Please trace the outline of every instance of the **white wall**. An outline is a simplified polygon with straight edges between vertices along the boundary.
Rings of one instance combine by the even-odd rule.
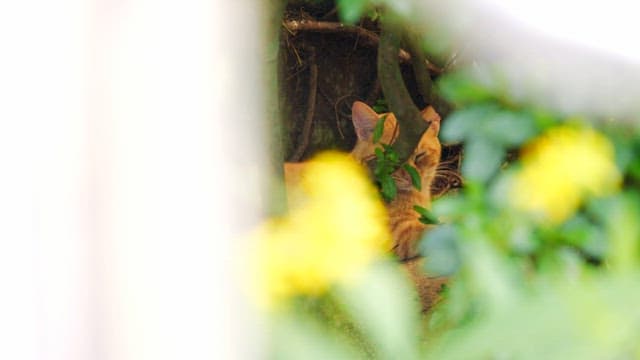
[[[47,1],[26,0],[0,5],[0,44],[3,54],[0,64],[0,154],[3,173],[0,183],[0,283],[6,295],[0,296],[0,358],[31,359],[161,359],[238,358],[255,357],[257,350],[254,321],[237,285],[235,262],[242,232],[256,222],[261,209],[259,186],[262,172],[261,101],[261,9],[255,0],[226,1],[76,0]]]

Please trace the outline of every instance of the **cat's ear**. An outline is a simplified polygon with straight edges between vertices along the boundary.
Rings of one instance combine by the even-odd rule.
[[[352,107],[352,119],[356,134],[359,140],[364,141],[371,141],[373,137],[373,133],[377,122],[379,118],[378,114],[373,109],[363,102],[355,101]]]
[[[424,120],[431,123],[428,130],[429,133],[434,136],[437,136],[440,128],[441,117],[435,110],[432,106],[428,106],[428,107],[422,110],[421,114]]]
[[[384,144],[393,144],[397,138],[399,134],[399,129],[397,119],[393,113],[387,113],[384,124],[384,128],[383,133],[381,137],[380,142]]]

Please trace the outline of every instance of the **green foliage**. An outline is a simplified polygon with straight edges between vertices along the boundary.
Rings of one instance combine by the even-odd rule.
[[[278,359],[335,359],[390,358],[417,359],[421,350],[419,343],[420,326],[419,319],[415,316],[419,311],[419,307],[410,284],[397,265],[390,261],[382,261],[375,264],[348,286],[337,286],[328,294],[318,297],[300,297],[295,300],[291,308],[272,314],[273,318],[270,328],[272,351]]]
[[[380,189],[381,194],[384,200],[388,202],[393,200],[397,194],[397,185],[393,179],[392,175],[400,166],[399,158],[398,154],[394,148],[387,144],[380,144],[379,142],[384,130],[384,124],[388,115],[384,114],[378,121],[375,126],[373,134],[373,142],[381,146],[375,149],[376,160],[374,170],[374,178]],[[409,175],[413,185],[416,189],[421,190],[421,180],[418,171],[411,165],[405,163],[401,166]],[[378,113],[387,111],[387,106],[385,100],[377,100],[373,108]]]
[[[478,97],[481,101],[453,113],[444,123],[441,134],[442,140],[446,142],[465,142],[465,159],[462,169],[463,176],[468,179],[482,182],[486,182],[493,176],[503,163],[506,150],[517,147],[540,132],[532,116],[525,111],[507,109],[501,106],[491,98],[483,95]],[[456,99],[458,95],[450,95],[452,101]],[[442,81],[447,82],[448,77]]]
[[[381,194],[386,201],[390,201],[394,199],[397,193],[397,187],[392,177],[393,172],[396,170],[399,164],[398,156],[394,149],[390,146],[383,144],[383,148],[375,148],[376,161],[374,171],[374,176],[380,188]]]
[[[420,191],[422,187],[420,174],[418,172],[414,167],[410,165],[405,163],[402,167],[410,176],[412,183],[412,184],[416,189]]]
[[[386,144],[381,144],[381,148],[376,148],[375,151],[376,160],[374,170],[374,178],[380,189],[380,192],[384,200],[388,202],[392,201],[397,196],[397,186],[392,175],[400,166],[399,158],[397,152],[390,146]],[[420,175],[414,167],[406,163],[401,166],[402,168],[409,173],[413,186],[420,191],[421,185]]]
[[[434,224],[438,224],[439,222],[437,218],[427,209],[423,207],[416,205],[413,206],[414,210],[420,214],[420,218],[418,219],[423,223],[429,225]]]
[[[618,189],[606,194],[582,193],[580,206],[559,222],[543,221],[535,214],[514,207],[510,190],[514,176],[527,166],[521,159],[507,156],[566,121],[550,112],[511,102],[498,86],[478,82],[466,72],[442,76],[438,85],[441,92],[459,108],[443,121],[441,137],[444,142],[462,142],[464,146],[462,170],[466,186],[459,192],[434,201],[432,212],[416,206],[421,222],[438,225],[425,234],[419,245],[420,252],[426,256],[424,267],[427,274],[450,277],[442,301],[424,317],[427,327],[421,329],[414,299],[397,266],[385,262],[352,285],[335,289],[335,318],[322,324],[333,324],[333,331],[317,332],[305,322],[291,327],[293,346],[281,351],[327,358],[370,357],[374,358],[479,359],[627,359],[640,357],[640,308],[640,242],[640,126],[613,121],[584,123],[584,118],[572,118],[572,122],[594,128],[612,144],[615,163],[624,180]],[[391,175],[399,166],[397,156],[389,146],[382,146],[376,153],[375,177],[386,200],[392,199],[397,191]],[[416,169],[404,168],[419,189]],[[588,163],[592,158],[571,154],[577,163]],[[554,174],[535,174],[543,182]],[[562,192],[555,202],[565,202]],[[428,339],[423,345],[418,344],[421,338]]]
[[[345,23],[352,24],[359,20],[364,13],[366,9],[369,4],[369,0],[338,0],[337,3],[340,17],[341,21]]]
[[[374,111],[375,111],[378,113],[384,113],[389,111],[388,109],[388,105],[385,99],[378,99],[372,107]]]
[[[373,141],[374,143],[378,143],[383,133],[385,120],[386,120],[387,115],[385,114],[378,120],[375,126],[373,134]]]

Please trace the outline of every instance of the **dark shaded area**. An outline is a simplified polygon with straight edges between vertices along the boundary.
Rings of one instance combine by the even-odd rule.
[[[284,141],[284,156],[286,161],[303,161],[321,150],[330,149],[349,151],[355,144],[355,134],[351,121],[351,104],[358,99],[370,105],[383,98],[377,74],[377,38],[380,33],[379,24],[367,18],[355,25],[376,36],[365,35],[352,31],[298,31],[287,28],[287,22],[306,20],[339,23],[337,13],[331,1],[308,5],[293,2],[287,6],[281,30],[280,52],[281,106],[284,123],[284,133],[288,135]],[[445,145],[443,151],[443,162],[448,170],[436,180],[434,194],[440,195],[450,189],[460,187],[459,164],[460,146],[449,147]],[[401,62],[401,73],[411,97],[420,109],[427,105],[419,94],[411,62]]]

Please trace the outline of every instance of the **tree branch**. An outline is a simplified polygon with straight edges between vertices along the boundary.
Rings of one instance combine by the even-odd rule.
[[[398,138],[393,146],[398,153],[400,162],[406,161],[412,153],[422,134],[430,126],[423,119],[418,109],[413,102],[403,80],[398,61],[397,55],[399,47],[399,32],[396,26],[389,17],[382,21],[382,29],[378,52],[378,77],[380,81],[381,87],[390,109],[393,112],[400,123],[401,130]]]
[[[315,112],[318,85],[317,81],[318,77],[318,66],[316,60],[316,55],[315,48],[310,47],[308,48],[309,54],[309,59],[308,57],[310,71],[309,78],[309,90],[307,111],[304,122],[300,141],[294,153],[289,160],[295,162],[300,160],[304,154],[308,145],[310,139],[313,119]]]
[[[421,46],[419,36],[413,31],[409,29],[405,33],[404,39],[412,58],[412,66],[419,93],[427,104],[433,106],[436,111],[440,116],[445,117],[451,110],[451,106],[434,91],[434,86],[431,77],[424,64],[428,62],[425,57]]]
[[[287,20],[283,22],[283,27],[289,32],[293,34],[299,31],[317,32],[324,33],[351,33],[359,36],[361,43],[370,46],[378,46],[381,38],[375,33],[362,27],[346,25],[336,22],[332,22],[308,20]],[[411,55],[406,51],[398,47],[397,55],[402,63],[406,63],[411,62]],[[444,70],[433,64],[426,61],[423,62],[432,74],[441,74]]]
[[[278,46],[280,35],[279,25],[284,13],[284,2],[277,0],[268,0],[265,8],[269,10],[265,14],[265,24],[270,24],[265,31],[264,45],[263,50],[269,60],[265,66],[265,80],[263,84],[266,96],[265,107],[265,126],[268,135],[269,163],[269,175],[267,186],[269,199],[266,211],[271,216],[282,215],[287,209],[284,182],[283,157],[283,148],[282,139],[284,139],[282,120],[278,103],[279,91],[278,76],[280,72],[278,58]]]

